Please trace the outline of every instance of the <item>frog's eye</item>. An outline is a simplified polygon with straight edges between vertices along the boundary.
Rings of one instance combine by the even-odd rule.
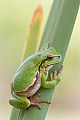
[[[47,56],[47,60],[52,60],[54,57],[55,56],[49,55]]]
[[[60,56],[56,56],[48,55],[47,58],[47,60],[58,59],[60,58]]]

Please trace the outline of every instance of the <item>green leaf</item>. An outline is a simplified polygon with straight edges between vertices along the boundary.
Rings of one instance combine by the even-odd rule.
[[[40,42],[40,38],[39,40],[40,35],[40,31],[42,19],[42,7],[40,4],[35,11],[33,16],[32,21],[29,27],[27,34],[27,38],[24,45],[24,48],[21,61],[22,61],[32,54],[34,54],[38,49]]]
[[[63,58],[62,63],[57,66],[54,67],[54,69],[59,70],[62,64],[67,50],[71,35],[73,29],[77,14],[79,6],[80,1],[78,0],[55,0],[52,6],[52,8],[47,23],[42,39],[40,46],[40,48],[39,49],[49,41],[50,41],[50,46],[54,46],[55,47],[57,51],[61,53],[62,57]],[[49,105],[44,103],[45,104],[41,103],[42,108],[43,109],[39,110],[35,107],[32,107],[32,106],[27,110],[25,112],[24,116],[22,120],[44,120],[48,109]],[[51,100],[54,90],[55,89],[45,89],[41,88],[38,92],[43,94],[42,95],[40,98],[41,99]]]

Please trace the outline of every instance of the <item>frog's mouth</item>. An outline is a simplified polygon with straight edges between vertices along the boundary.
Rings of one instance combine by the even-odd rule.
[[[41,65],[45,63],[46,61],[50,61],[54,59],[60,59],[60,56],[56,56],[48,55],[46,59],[42,60]]]

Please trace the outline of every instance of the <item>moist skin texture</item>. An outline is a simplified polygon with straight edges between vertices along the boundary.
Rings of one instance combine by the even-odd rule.
[[[26,97],[30,97],[31,96],[37,92],[41,85],[40,75],[39,72],[37,72],[36,79],[33,85],[29,87],[27,91],[16,92],[17,95],[21,95]]]

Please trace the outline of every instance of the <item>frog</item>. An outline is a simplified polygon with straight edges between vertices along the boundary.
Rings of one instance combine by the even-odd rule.
[[[41,100],[40,101],[39,96],[41,96],[41,93],[40,93],[36,95],[35,95],[40,88],[42,87],[47,89],[50,88],[54,88],[60,81],[61,80],[60,75],[62,70],[58,71],[60,72],[54,71],[52,71],[54,72],[50,74],[50,79],[51,80],[47,81],[48,75],[49,70],[51,70],[55,64],[59,64],[61,62],[62,58],[61,54],[56,51],[54,47],[48,47],[50,48],[42,49],[34,54],[25,59],[19,67],[14,76],[11,83],[11,93],[13,97],[9,101],[10,105],[19,109],[26,109],[31,106],[35,106],[39,108],[40,110],[41,108],[41,107],[39,103],[45,103],[50,104],[52,103],[48,100]]]

